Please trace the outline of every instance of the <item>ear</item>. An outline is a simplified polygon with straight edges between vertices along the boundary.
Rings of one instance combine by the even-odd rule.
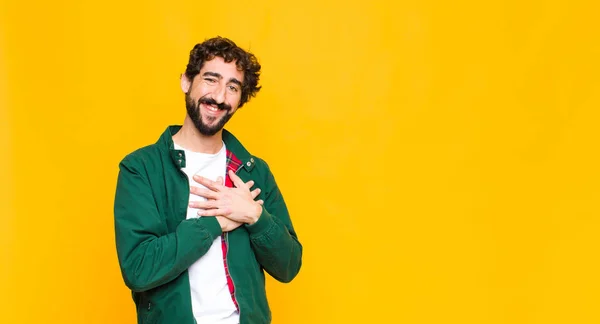
[[[192,80],[189,80],[185,73],[182,73],[181,76],[181,88],[183,92],[187,94],[190,89],[192,84]]]

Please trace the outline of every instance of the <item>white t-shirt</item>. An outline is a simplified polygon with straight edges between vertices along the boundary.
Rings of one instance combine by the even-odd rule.
[[[224,264],[221,237],[220,235],[213,242],[209,251],[188,268],[191,292],[192,308],[195,319],[198,324],[210,324],[214,323],[225,324],[239,324],[239,315],[228,288]],[[226,148],[224,142],[222,148],[217,154],[209,154],[193,152],[175,144],[175,149],[185,151],[186,167],[181,169],[188,177],[190,186],[205,187],[193,180],[195,174],[215,181],[219,176],[225,179],[226,171]],[[196,209],[188,208],[186,219],[199,217]],[[189,201],[202,201],[207,199],[190,193]]]

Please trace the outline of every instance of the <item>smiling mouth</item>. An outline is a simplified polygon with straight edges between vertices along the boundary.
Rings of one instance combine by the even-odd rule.
[[[203,106],[208,110],[213,112],[222,111],[227,111],[229,110],[229,106],[225,104],[218,104],[214,102],[202,101],[200,101],[199,104]]]
[[[212,116],[215,117],[220,116],[227,113],[227,109],[221,109],[216,105],[209,104],[203,103],[202,105],[204,109],[206,114],[208,114],[208,116]]]

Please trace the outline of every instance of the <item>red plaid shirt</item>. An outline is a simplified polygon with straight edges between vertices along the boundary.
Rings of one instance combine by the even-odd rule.
[[[233,301],[239,312],[239,307],[237,301],[235,297],[235,288],[229,272],[227,261],[227,254],[228,246],[226,237],[228,233],[224,233],[221,235],[221,239],[224,264],[228,287]],[[227,187],[232,187],[234,186],[232,181],[228,174],[230,170],[236,173],[242,165],[242,163],[231,151],[227,150],[226,170],[225,185]]]

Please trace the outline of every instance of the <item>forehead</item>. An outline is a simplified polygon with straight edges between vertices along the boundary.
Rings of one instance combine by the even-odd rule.
[[[220,57],[215,57],[209,61],[205,61],[201,70],[200,71],[200,75],[201,75],[207,72],[217,73],[221,75],[224,79],[228,80],[234,78],[241,82],[243,81],[244,73],[243,71],[238,70],[235,60],[231,62],[227,63]]]

